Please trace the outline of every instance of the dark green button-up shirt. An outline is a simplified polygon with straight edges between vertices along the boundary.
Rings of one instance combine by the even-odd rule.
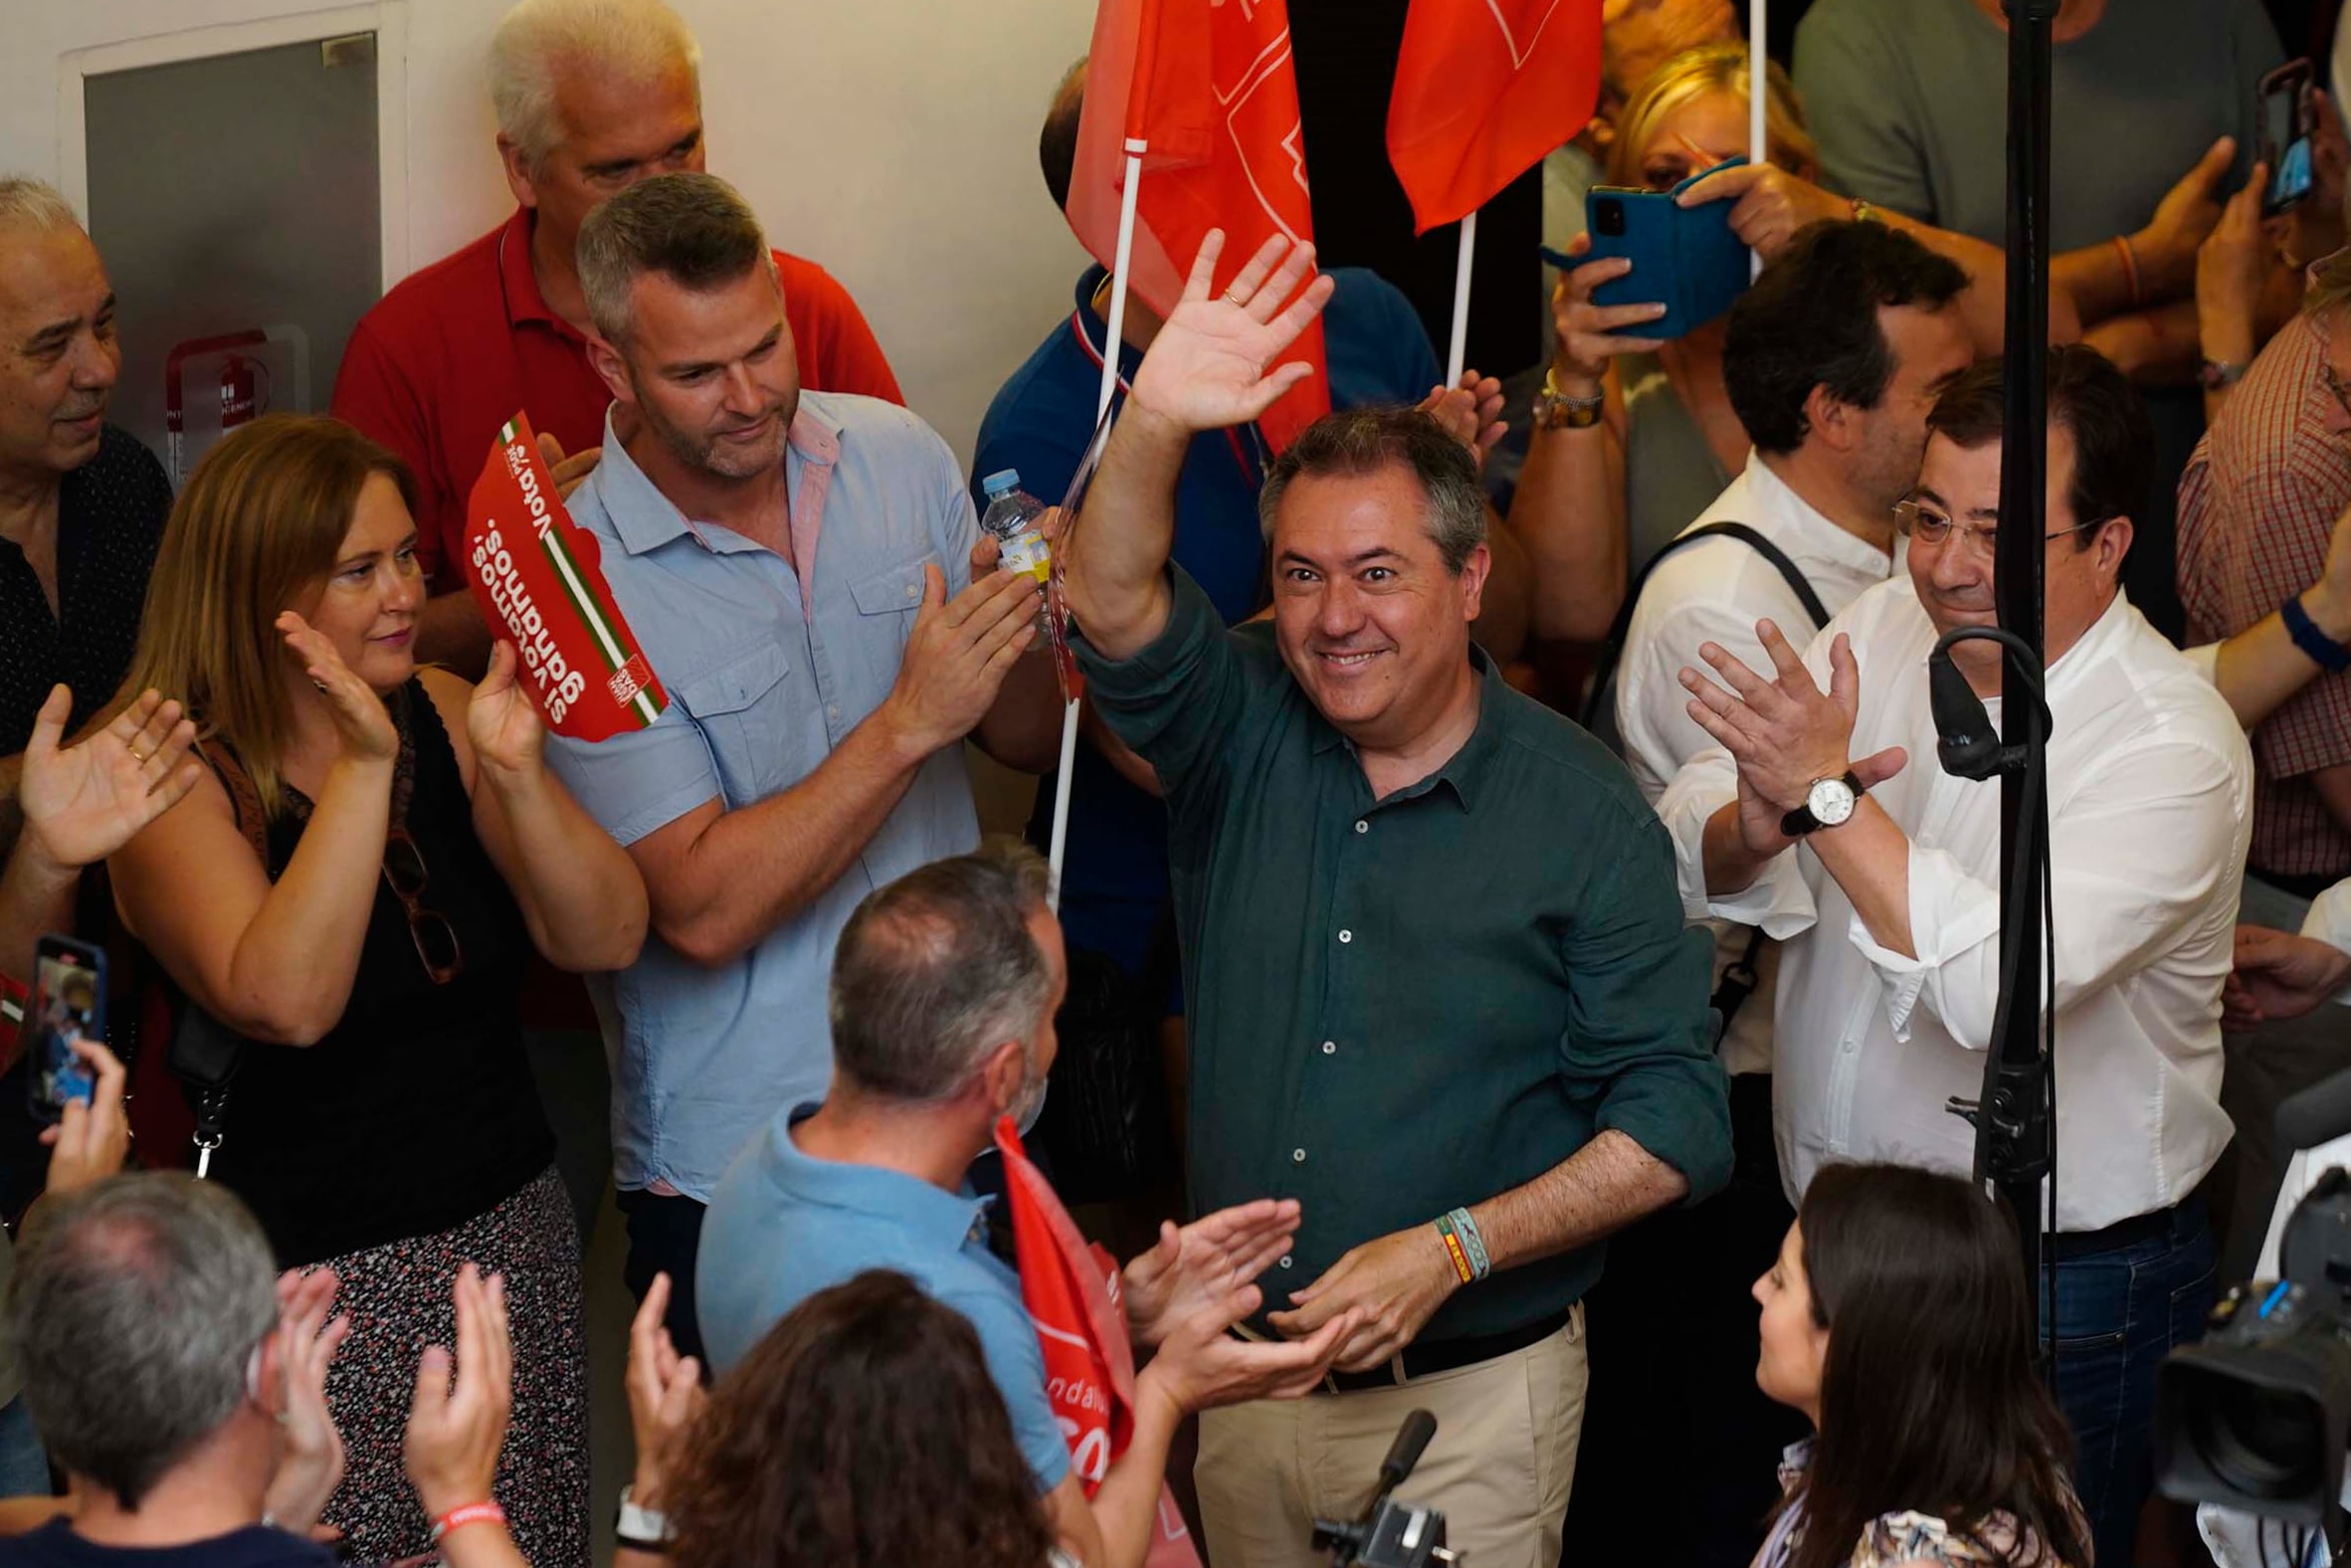
[[[1668,838],[1618,761],[1578,726],[1510,688],[1480,652],[1481,709],[1472,737],[1433,775],[1376,803],[1354,751],[1289,676],[1264,623],[1227,631],[1203,592],[1178,568],[1166,632],[1129,662],[1110,663],[1081,646],[1089,692],[1112,728],[1157,769],[1169,804],[1171,868],[1190,1021],[1189,1158],[1192,1199],[1200,1213],[1265,1195],[1298,1197],[1304,1213],[1292,1255],[1261,1280],[1272,1310],[1355,1246],[1514,1188],[1559,1164],[1602,1129],[1616,1128],[1685,1175],[1696,1197],[1720,1187],[1731,1169],[1725,1079],[1711,1053],[1710,941],[1684,927]],[[1501,1272],[1457,1293],[1423,1330],[1424,1342],[1529,1325],[1575,1302],[1601,1272],[1599,1246]]]

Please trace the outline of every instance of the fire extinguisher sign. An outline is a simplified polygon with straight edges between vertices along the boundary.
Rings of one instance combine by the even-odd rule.
[[[669,699],[616,604],[601,571],[596,538],[572,522],[553,485],[526,417],[519,413],[504,426],[470,496],[465,544],[472,567],[473,590],[489,624],[515,647],[524,685],[552,731],[589,742],[653,724]]]

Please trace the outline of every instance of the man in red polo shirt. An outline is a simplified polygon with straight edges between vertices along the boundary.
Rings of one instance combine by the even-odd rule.
[[[648,174],[704,168],[697,47],[683,21],[661,0],[524,0],[502,19],[490,46],[490,71],[503,171],[519,207],[498,229],[399,284],[357,323],[343,356],[331,411],[402,455],[418,480],[419,555],[434,594],[418,617],[417,654],[478,679],[488,662],[489,636],[466,585],[461,542],[467,497],[499,429],[519,408],[572,459],[556,475],[564,482],[593,462],[611,394],[587,361],[585,304],[572,256],[580,223],[595,207]],[[817,263],[774,252],[805,385],[904,402],[880,345],[848,292]]]

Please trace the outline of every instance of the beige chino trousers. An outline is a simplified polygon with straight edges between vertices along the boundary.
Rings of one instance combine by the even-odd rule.
[[[1589,1375],[1581,1305],[1561,1330],[1522,1350],[1393,1387],[1258,1402],[1202,1413],[1195,1476],[1211,1568],[1327,1568],[1328,1557],[1310,1546],[1311,1518],[1355,1519],[1369,1500],[1379,1467],[1408,1412],[1427,1408],[1438,1420],[1438,1431],[1397,1497],[1446,1514],[1449,1546],[1467,1556],[1466,1568],[1557,1568]]]

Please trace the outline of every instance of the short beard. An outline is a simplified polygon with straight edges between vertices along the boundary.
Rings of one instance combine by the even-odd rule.
[[[636,394],[639,417],[677,460],[689,469],[728,480],[747,480],[781,461],[783,426],[779,411],[776,451],[726,448],[714,437],[699,437],[672,423],[659,412],[632,371],[632,388]]]

